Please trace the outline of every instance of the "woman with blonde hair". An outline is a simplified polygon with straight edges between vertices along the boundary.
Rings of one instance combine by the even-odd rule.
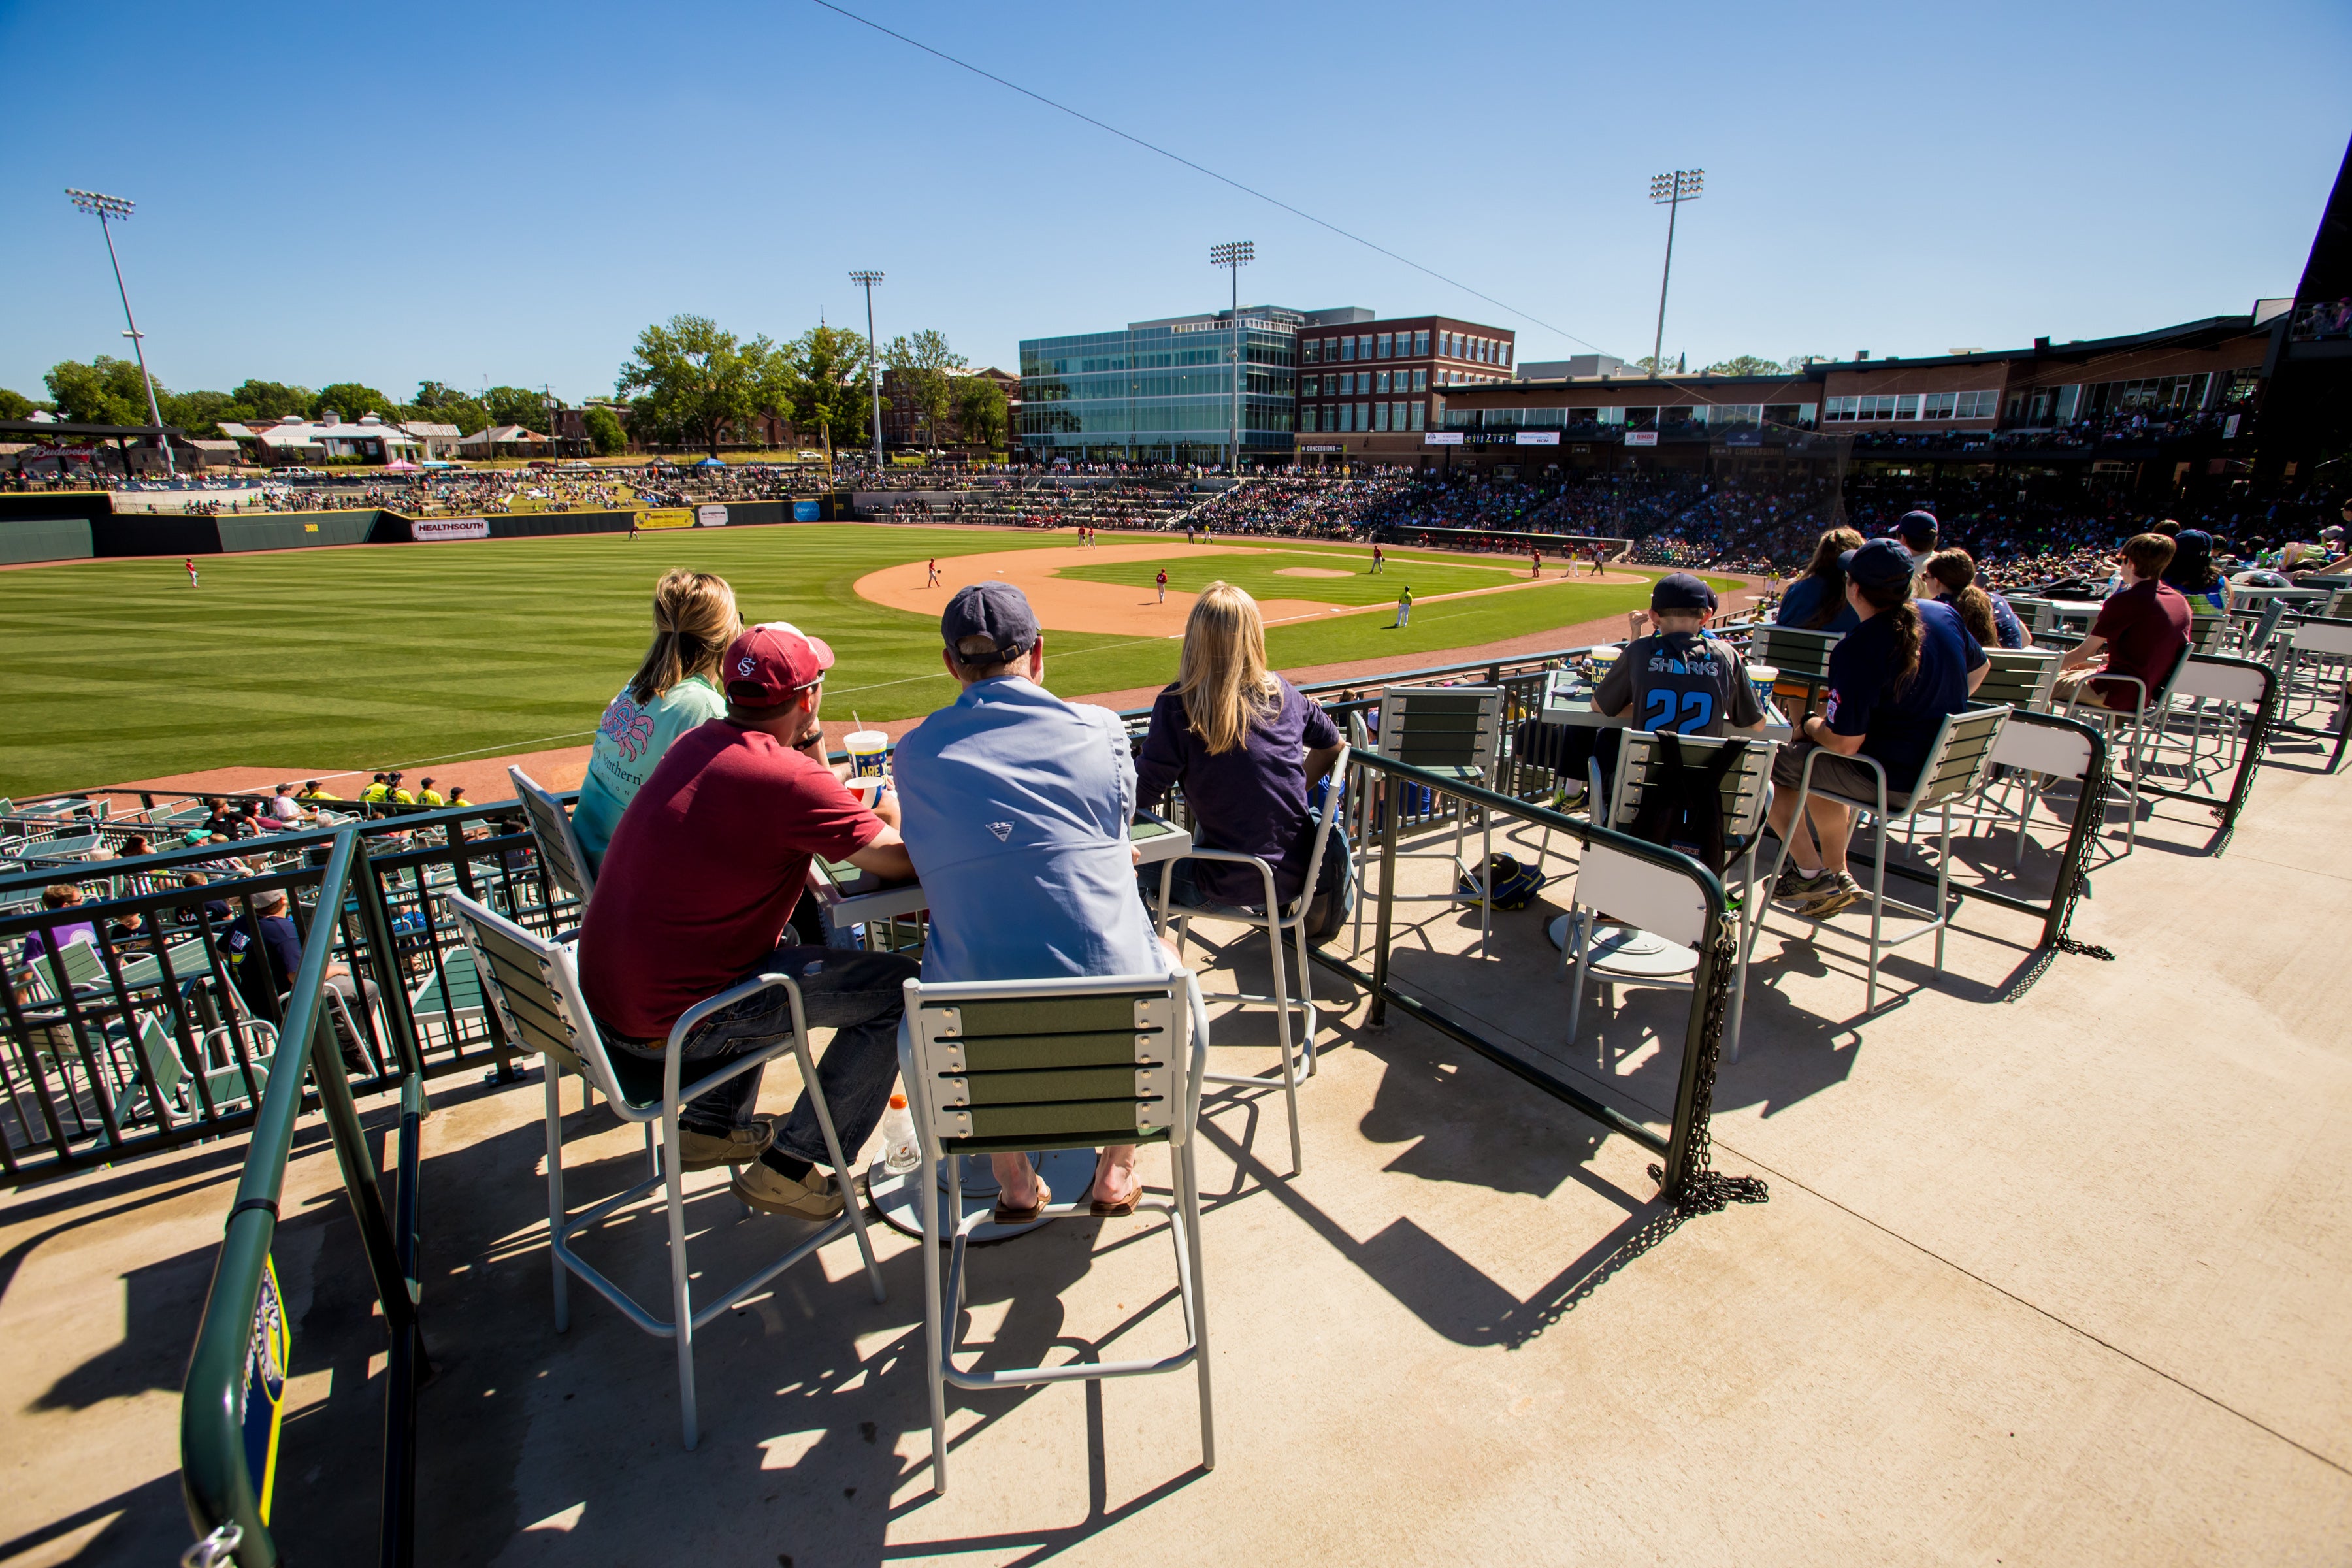
[[[717,677],[724,652],[742,627],[731,586],[720,576],[678,569],[665,574],[656,586],[653,601],[654,637],[637,671],[604,710],[572,819],[582,848],[593,861],[600,861],[625,808],[677,736],[727,712],[727,699]]]
[[[1267,668],[1263,621],[1255,599],[1240,587],[1217,581],[1200,593],[1188,620],[1178,679],[1157,698],[1138,762],[1138,802],[1146,808],[1159,805],[1171,785],[1181,785],[1198,845],[1260,857],[1275,868],[1276,898],[1286,904],[1302,890],[1313,843],[1308,788],[1328,772],[1341,745],[1338,729],[1320,707]],[[1260,907],[1265,899],[1264,880],[1252,868],[1230,862],[1185,860],[1177,864],[1172,892],[1177,901]]]

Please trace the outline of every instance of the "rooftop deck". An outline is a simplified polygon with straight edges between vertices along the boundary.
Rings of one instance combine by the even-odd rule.
[[[2342,1563],[2352,1552],[2352,1179],[2335,1157],[2352,1104],[2340,952],[2352,915],[2352,838],[2324,752],[2291,736],[2276,746],[2224,856],[2206,806],[2163,801],[2144,815],[2135,855],[2098,868],[2073,930],[2117,961],[2061,953],[2021,995],[2041,922],[1981,902],[1962,907],[1940,981],[1916,943],[1885,967],[1905,1002],[1864,1021],[1854,947],[1769,919],[1748,984],[1745,1047],[1717,1079],[1715,1165],[1769,1182],[1770,1201],[1684,1218],[1656,1200],[1651,1155],[1396,1008],[1374,1029],[1360,994],[1318,969],[1331,1031],[1302,1101],[1307,1166],[1293,1178],[1279,1095],[1234,1089],[1211,1093],[1202,1175],[1220,1462],[1204,1473],[1190,1376],[950,1396],[955,1488],[931,1497],[917,1247],[877,1227],[888,1301],[872,1302],[846,1239],[700,1334],[702,1445],[680,1451],[671,1353],[578,1289],[568,1334],[551,1325],[539,1085],[485,1086],[474,1070],[434,1079],[424,1177],[425,1331],[439,1371],[420,1395],[419,1562],[483,1563],[1266,1561]],[[236,1136],[0,1196],[0,1334],[6,1343],[0,1563],[171,1562],[189,1540],[178,1483],[178,1392],[245,1143]],[[331,1152],[314,1115],[302,1121],[275,1249],[295,1347],[273,1532],[296,1562],[362,1558],[376,1527],[385,1339]],[[1685,998],[1629,989],[1568,1045],[1565,982],[1541,927],[1565,902],[1558,882],[1531,908],[1496,915],[1491,954],[1477,956],[1475,911],[1401,905],[1393,977],[1497,1043],[1664,1128]],[[966,1339],[1002,1363],[1152,1352],[1182,1336],[1156,1219],[1068,1222],[975,1254]],[[719,1173],[695,1178],[698,1270],[723,1279],[781,1250],[793,1221],[741,1218]],[[567,1118],[575,1203],[635,1178],[641,1146],[605,1110]],[[658,1219],[641,1208],[580,1244],[621,1280],[658,1300],[666,1270]],[[1217,1024],[1218,1039],[1268,1042],[1263,1014]],[[770,1073],[762,1105],[782,1110],[797,1090],[790,1070]],[[362,1103],[379,1132],[397,1108],[382,1095]]]

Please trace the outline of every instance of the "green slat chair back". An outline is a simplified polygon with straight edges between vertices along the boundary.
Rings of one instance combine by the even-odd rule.
[[[1986,648],[1990,669],[1971,700],[1980,706],[2002,706],[2042,711],[2047,711],[2062,655],[2056,650],[2037,648],[2014,650]]]
[[[2336,586],[2320,615],[2326,618],[2344,618],[2352,616],[2352,586]],[[2210,651],[2200,647],[2200,651]]]
[[[1499,752],[1504,692],[1500,687],[1391,688],[1382,690],[1379,710],[1379,749],[1383,754],[1415,766],[1453,771],[1464,776],[1490,774]]]
[[[2056,606],[2049,600],[2011,595],[2008,599],[2011,606],[2030,631],[2037,635],[2055,629],[2057,623]]]
[[[508,769],[519,800],[523,806],[540,855],[551,880],[585,905],[591,895],[594,879],[562,803],[516,766]]]
[[[2006,704],[1995,707],[1974,708],[1946,719],[1910,808],[1916,812],[1971,795],[1984,784],[2000,732],[2013,710]]]
[[[1160,980],[1129,977],[1106,990],[1103,982],[1039,982],[1003,999],[963,995],[929,996],[919,984],[908,984],[908,1028],[919,1085],[918,1113],[947,1152],[1090,1147],[1109,1143],[1160,1142],[1185,1135],[1185,1088],[1193,1042],[1181,975]]]
[[[1825,678],[1830,653],[1843,634],[1776,625],[1759,628],[1751,641],[1751,660],[1772,667],[1786,675]]]
[[[1720,786],[1725,833],[1727,837],[1745,839],[1756,831],[1764,810],[1772,758],[1777,748],[1769,742],[1749,739],[1742,749],[1740,758],[1727,770]],[[1628,829],[1637,818],[1654,772],[1664,765],[1664,752],[1654,732],[1630,729],[1622,731],[1615,783],[1610,807],[1610,826]],[[1733,740],[1677,735],[1685,765],[1697,765],[1735,743]]]

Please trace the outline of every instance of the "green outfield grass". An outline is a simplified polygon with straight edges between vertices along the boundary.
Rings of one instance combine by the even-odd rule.
[[[176,559],[89,562],[0,573],[0,667],[10,673],[10,742],[0,750],[0,794],[19,795],[238,763],[299,770],[368,769],[584,743],[606,701],[633,670],[649,635],[649,590],[661,570],[677,564],[726,574],[750,619],[788,619],[829,639],[840,657],[827,689],[827,717],[889,720],[929,711],[952,695],[937,662],[936,620],[857,599],[853,584],[875,568],[910,559],[1069,545],[1069,534],[845,524],[290,552],[199,558],[202,586],[192,591]],[[1280,668],[1465,647],[1587,620],[1643,603],[1643,588],[1560,585],[1424,605],[1403,632],[1375,613],[1270,628],[1268,651]],[[1137,689],[1171,679],[1178,647],[1172,639],[1054,633],[1048,682],[1068,694]],[[1368,584],[1384,599],[1438,558],[1415,552]],[[1266,596],[1331,596],[1344,580],[1275,577]],[[1465,566],[1429,566],[1477,584],[1509,579]],[[1320,561],[1330,547],[1303,545],[1302,561]]]
[[[1165,562],[1138,561],[1064,567],[1058,575],[1149,589],[1164,564],[1171,592],[1196,593],[1220,579],[1238,585],[1261,601],[1289,598],[1347,605],[1393,604],[1408,584],[1417,597],[1499,586],[1528,579],[1524,563],[1515,568],[1498,560],[1491,563],[1441,563],[1430,558],[1391,559],[1382,574],[1370,574],[1368,552],[1307,548],[1267,548],[1261,553],[1184,557]],[[1285,569],[1346,571],[1346,577],[1285,575]]]

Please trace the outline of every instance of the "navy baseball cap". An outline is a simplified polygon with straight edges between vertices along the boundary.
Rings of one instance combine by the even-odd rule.
[[[1935,543],[1939,534],[1939,522],[1933,513],[1925,510],[1914,509],[1897,521],[1895,532],[1908,546],[1922,547]]]
[[[1909,552],[1899,541],[1889,538],[1870,539],[1860,547],[1841,553],[1840,565],[1851,580],[1866,586],[1883,586],[1908,581],[1917,569]]]
[[[1706,611],[1716,608],[1718,601],[1716,593],[1697,576],[1685,573],[1673,573],[1660,578],[1654,584],[1650,605],[1654,611]]]
[[[1036,643],[1040,629],[1024,594],[1015,585],[1001,582],[985,582],[968,585],[957,591],[942,616],[941,629],[946,649],[961,664],[982,667],[1005,663],[1024,654]],[[957,647],[964,638],[986,636],[994,646],[994,653],[962,654]]]

